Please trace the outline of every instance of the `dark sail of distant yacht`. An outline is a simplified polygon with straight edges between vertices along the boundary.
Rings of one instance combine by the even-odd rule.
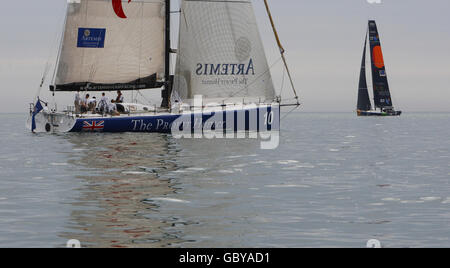
[[[368,24],[368,36],[366,33],[366,36],[363,53],[360,77],[358,95],[357,114],[360,116],[399,116],[403,113],[400,111],[395,111],[392,101],[387,76],[378,29],[375,21],[371,20]],[[369,95],[366,76],[366,60],[367,38],[369,38],[373,89],[374,105],[375,110],[372,110],[372,106]]]
[[[368,93],[368,89],[366,75],[366,66],[365,68],[366,60],[366,55],[367,37],[364,46],[361,68],[359,87],[358,100],[357,109],[363,111],[368,111],[372,109],[370,98]]]

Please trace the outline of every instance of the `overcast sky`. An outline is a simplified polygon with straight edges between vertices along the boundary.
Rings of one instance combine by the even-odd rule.
[[[348,112],[355,110],[360,66],[364,37],[368,19],[376,19],[380,33],[388,76],[395,106],[407,112],[422,111],[450,111],[450,0],[382,0],[382,4],[376,5],[370,4],[365,0],[269,0],[273,15],[283,43],[287,51],[287,58],[304,105],[303,111]],[[0,14],[0,89],[2,93],[0,112],[24,112],[35,95],[44,68],[49,56],[55,57],[58,37],[62,29],[62,23],[65,13],[66,0],[15,0],[4,1]],[[264,8],[262,0],[253,0],[258,21],[270,64],[278,59],[279,55]],[[276,87],[280,88],[281,68],[274,68],[272,72]],[[72,94],[58,95],[63,102],[72,98]],[[175,0],[173,9],[177,8],[179,0]]]

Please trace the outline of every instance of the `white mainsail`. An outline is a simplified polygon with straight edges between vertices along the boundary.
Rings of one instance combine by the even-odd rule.
[[[55,79],[56,90],[114,90],[141,89],[161,86],[160,81],[164,78],[165,56],[165,7],[164,0],[130,1],[123,1],[122,6],[127,18],[122,18],[114,11],[112,0],[69,0],[64,36]]]
[[[197,95],[202,95],[206,102],[235,103],[244,101],[271,102],[275,99],[275,92],[263,45],[259,33],[253,7],[251,1],[231,0],[183,0],[181,7],[179,42],[177,64],[174,82],[174,95],[187,103]]]

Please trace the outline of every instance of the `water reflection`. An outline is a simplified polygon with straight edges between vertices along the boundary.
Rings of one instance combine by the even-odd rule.
[[[72,231],[60,235],[64,238],[81,240],[83,246],[90,247],[164,247],[181,242],[180,235],[165,231],[170,225],[170,221],[151,216],[158,213],[158,204],[147,201],[152,198],[160,198],[172,195],[177,191],[176,182],[168,178],[161,178],[165,173],[179,170],[175,159],[178,152],[177,146],[167,135],[138,135],[134,134],[94,135],[72,135],[65,136],[74,146],[70,164],[79,169],[81,175],[76,177],[84,181],[83,189],[79,189],[80,195],[76,202],[72,204],[74,209],[71,214],[71,221],[68,226]]]

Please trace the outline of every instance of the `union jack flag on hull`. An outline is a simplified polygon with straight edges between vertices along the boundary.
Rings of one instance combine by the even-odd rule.
[[[101,131],[104,129],[104,125],[105,121],[84,121],[83,124],[83,128],[82,126],[83,131]]]

